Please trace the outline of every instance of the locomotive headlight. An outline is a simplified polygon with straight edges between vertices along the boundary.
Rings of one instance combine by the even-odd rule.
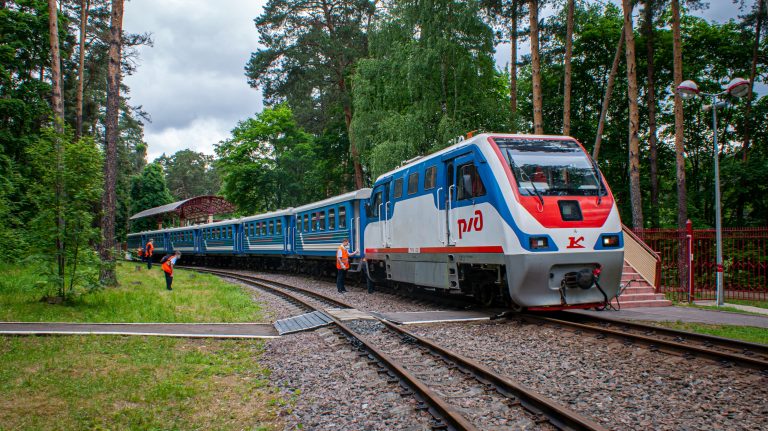
[[[618,235],[604,235],[602,238],[602,243],[603,247],[618,247],[620,243]]]
[[[548,239],[547,237],[530,237],[530,248],[535,250],[536,249],[545,249],[549,248]]]

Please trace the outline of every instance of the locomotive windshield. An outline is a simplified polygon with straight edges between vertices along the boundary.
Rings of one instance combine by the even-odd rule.
[[[533,196],[588,196],[607,195],[606,190],[592,161],[576,142],[569,140],[536,140],[505,138],[495,138],[496,142],[510,167],[521,193]]]

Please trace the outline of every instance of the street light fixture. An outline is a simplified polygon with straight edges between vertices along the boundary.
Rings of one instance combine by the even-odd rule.
[[[676,90],[683,100],[689,100],[698,96],[703,98],[708,97],[712,103],[703,107],[705,111],[711,109],[713,114],[713,137],[715,193],[716,229],[717,289],[717,306],[724,306],[723,265],[722,246],[721,207],[719,164],[719,149],[717,141],[717,109],[727,106],[727,102],[716,100],[724,95],[730,95],[734,97],[739,98],[746,96],[749,92],[750,86],[750,82],[742,78],[733,78],[725,87],[724,91],[717,93],[704,93],[700,91],[697,85],[694,81],[690,80],[683,81],[678,85]]]

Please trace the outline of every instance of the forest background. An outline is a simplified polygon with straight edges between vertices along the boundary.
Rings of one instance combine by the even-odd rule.
[[[32,257],[46,264],[56,295],[65,296],[76,288],[114,284],[112,244],[123,241],[127,232],[148,227],[138,223],[129,226],[128,216],[144,209],[203,194],[223,194],[245,214],[293,206],[372,184],[376,176],[415,156],[439,150],[470,130],[573,135],[595,156],[615,195],[625,224],[637,228],[679,226],[690,218],[696,228],[714,225],[712,122],[700,99],[684,103],[672,91],[682,79],[694,79],[703,91],[718,92],[734,76],[754,81],[757,93],[731,102],[720,114],[719,134],[724,226],[768,226],[768,99],[760,97],[766,81],[765,0],[724,0],[740,10],[738,19],[721,24],[693,16],[689,11],[707,7],[706,2],[671,0],[622,1],[621,5],[602,0],[478,0],[462,1],[270,0],[254,22],[261,46],[244,63],[247,82],[264,94],[265,110],[233,126],[230,137],[216,144],[215,156],[184,150],[147,162],[143,128],[150,115],[129,102],[130,89],[119,78],[138,72],[137,47],[153,43],[150,34],[126,34],[121,27],[123,0],[0,0],[0,219],[0,246],[12,260]],[[530,44],[531,52],[504,68],[497,67],[492,56],[499,43]],[[603,105],[611,89],[602,132],[598,132]],[[557,11],[553,16],[538,18],[543,7]]]

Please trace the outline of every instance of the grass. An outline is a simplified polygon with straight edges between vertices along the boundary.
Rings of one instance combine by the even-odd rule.
[[[731,299],[727,299],[726,302],[728,303],[735,304],[744,305],[762,308],[768,309],[768,301],[750,300]]]
[[[39,285],[42,278],[27,267],[6,265],[0,267],[0,321],[69,322],[153,322],[176,323],[201,322],[258,322],[261,318],[260,308],[241,287],[223,281],[214,276],[180,269],[174,272],[173,291],[166,291],[163,273],[158,264],[149,272],[144,265],[138,272],[135,264],[121,262],[118,266],[119,287],[107,288],[79,295],[73,300],[64,304],[54,305],[39,301],[44,294]]]
[[[678,322],[649,322],[649,323],[669,328],[685,331],[710,335],[733,339],[741,340],[754,343],[768,344],[768,329],[755,327],[726,325],[713,325],[707,324],[676,321]]]
[[[36,337],[0,336],[0,430],[95,430],[118,429],[141,430],[268,430],[281,428],[276,410],[284,403],[267,385],[269,373],[257,363],[265,346],[262,341],[165,338],[91,335]],[[69,303],[54,305],[39,301],[45,292],[39,285],[42,279],[31,267],[0,265],[0,320],[12,321],[130,322],[244,322],[260,320],[261,310],[245,290],[215,277],[182,270],[175,271],[174,291],[165,290],[164,276],[159,267],[137,271],[134,264],[123,263],[118,266],[119,286],[81,294]]]
[[[189,340],[175,338],[98,336],[67,336],[63,337],[0,337],[0,387],[4,388],[0,401],[0,429],[33,430],[129,429],[134,430],[269,430],[282,428],[276,419],[280,402],[267,387],[268,371],[259,367],[256,362],[262,353],[263,341]]]

